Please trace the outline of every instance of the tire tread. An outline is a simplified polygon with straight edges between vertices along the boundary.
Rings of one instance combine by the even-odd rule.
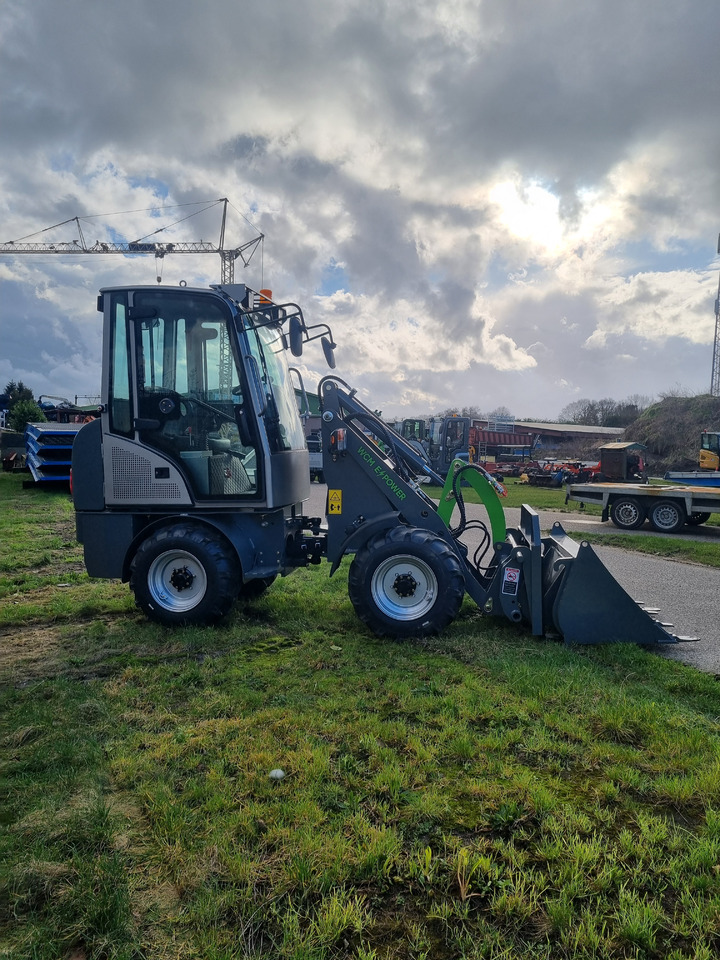
[[[432,531],[400,525],[377,535],[358,551],[351,564],[348,579],[348,592],[358,617],[375,635],[392,637],[398,639],[436,635],[455,618],[461,606],[465,591],[465,581],[460,561],[445,541]],[[440,562],[448,582],[441,586],[437,604],[421,624],[410,621],[392,621],[378,611],[372,603],[368,602],[367,587],[376,553],[391,548],[397,553],[408,547],[427,552],[436,560]]]

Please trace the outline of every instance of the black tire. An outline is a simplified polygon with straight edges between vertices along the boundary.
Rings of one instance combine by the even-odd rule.
[[[387,636],[397,639],[431,636],[438,633],[454,619],[460,608],[465,590],[464,577],[459,559],[444,540],[429,530],[400,526],[372,539],[356,555],[350,567],[348,583],[350,599],[359,618],[378,636]]]
[[[646,513],[645,508],[641,502],[635,498],[631,497],[620,497],[613,501],[610,507],[610,517],[614,525],[621,529],[630,530],[636,529],[642,526],[646,518]]]
[[[649,512],[649,517],[652,528],[659,532],[672,533],[679,531],[686,524],[687,516],[684,506],[681,502],[673,500],[661,500],[653,504]]]
[[[709,520],[712,514],[708,512],[696,512],[688,515],[686,522],[688,526],[698,526],[703,524]]]
[[[202,625],[215,623],[230,611],[238,592],[239,570],[238,562],[229,544],[218,535],[197,524],[175,524],[151,534],[141,545],[132,561],[130,583],[137,604],[150,619],[165,625]]]

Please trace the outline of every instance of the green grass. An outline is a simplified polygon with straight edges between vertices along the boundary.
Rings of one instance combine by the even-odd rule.
[[[594,544],[616,547],[637,552],[679,561],[716,567],[720,566],[720,553],[717,542],[704,542],[678,539],[672,536],[658,536],[651,534],[622,533],[618,532],[603,534],[586,533],[582,532],[582,539]]]
[[[586,513],[593,516],[600,516],[601,509],[593,505],[583,507],[580,503],[573,501],[565,503],[565,489],[537,487],[521,483],[517,478],[507,478],[503,483],[508,495],[501,499],[504,507],[519,507],[526,502],[537,510],[550,510],[571,513]],[[469,503],[481,503],[480,497],[471,487],[462,485],[462,497]],[[437,500],[441,492],[441,487],[428,485],[423,488],[427,494]]]
[[[453,626],[432,642],[402,644],[379,641],[362,630],[347,599],[346,564],[331,580],[322,566],[279,581],[254,605],[241,605],[220,628],[165,630],[138,615],[123,584],[90,581],[79,568],[79,553],[70,536],[71,510],[66,494],[22,489],[16,476],[0,476],[0,532],[4,532],[0,684],[0,958],[168,958],[290,958],[294,960],[504,958],[713,958],[720,949],[720,727],[716,679],[635,648],[569,649],[487,619],[468,600]]]

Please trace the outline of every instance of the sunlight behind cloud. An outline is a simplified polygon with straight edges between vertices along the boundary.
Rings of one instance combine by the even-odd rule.
[[[535,249],[550,254],[558,253],[563,242],[563,230],[559,214],[559,198],[537,183],[522,184],[518,179],[501,182],[491,189],[488,199],[499,208],[499,218],[501,222],[511,234],[524,240],[530,241]]]
[[[373,406],[446,409],[451,403],[516,406],[556,415],[577,383],[584,396],[623,396],[628,380],[617,359],[638,356],[632,386],[647,396],[678,380],[706,390],[715,324],[717,207],[720,142],[715,92],[706,68],[714,53],[716,5],[707,0],[658,8],[649,0],[617,5],[612,17],[602,4],[521,4],[490,0],[404,0],[382,5],[356,0],[198,5],[190,1],[103,5],[6,0],[0,6],[4,133],[0,148],[0,200],[5,242],[43,231],[40,240],[73,241],[79,216],[89,242],[151,236],[171,242],[218,238],[219,218],[182,218],[168,231],[151,210],[225,196],[232,202],[224,241],[233,247],[261,232],[266,240],[248,268],[235,263],[235,279],[302,305],[310,323],[329,321],[338,340],[338,366],[358,389],[371,390]],[[154,257],[69,259],[13,256],[0,261],[0,365],[7,379],[23,377],[39,394],[95,393],[101,328],[94,307],[100,286],[157,283]],[[165,257],[161,283],[204,286],[220,278],[219,257]],[[238,37],[251,38],[252,64],[272,63],[272,70],[244,68],[238,82],[228,82],[228,64],[237,63]],[[321,355],[307,351],[308,382],[326,374]]]

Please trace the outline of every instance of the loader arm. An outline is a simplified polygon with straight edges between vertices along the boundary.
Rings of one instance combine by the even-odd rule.
[[[320,385],[325,473],[328,488],[327,517],[327,557],[334,573],[345,553],[356,553],[377,540],[379,535],[399,527],[428,532],[443,542],[456,559],[463,582],[463,588],[480,607],[516,622],[523,620],[532,604],[526,601],[522,590],[501,589],[502,577],[496,562],[501,543],[507,542],[504,513],[497,495],[481,467],[457,460],[445,481],[440,506],[426,494],[415,478],[419,472],[429,476],[434,484],[443,486],[442,480],[416,450],[362,403],[347,384],[335,377],[326,377]],[[487,508],[492,533],[483,522],[467,521],[461,492],[462,482],[466,478],[479,493]],[[461,536],[471,525],[481,531],[481,544],[472,557]],[[461,514],[458,527],[450,528],[450,521],[457,506]]]

